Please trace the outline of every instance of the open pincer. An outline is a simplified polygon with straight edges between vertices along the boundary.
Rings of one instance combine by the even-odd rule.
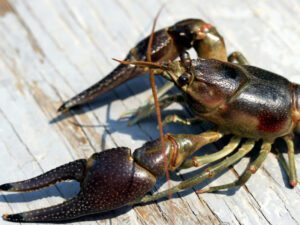
[[[17,192],[30,191],[45,187],[60,181],[69,180],[77,180],[80,184],[81,189],[77,196],[58,205],[26,212],[15,214],[4,214],[2,219],[14,222],[56,222],[74,219],[86,215],[103,212],[119,208],[126,205],[132,205],[137,203],[152,189],[156,182],[157,177],[163,176],[165,172],[164,161],[164,155],[161,150],[161,144],[160,140],[154,140],[135,150],[132,155],[130,148],[120,147],[111,149],[94,154],[87,160],[83,159],[77,160],[61,166],[32,179],[0,185],[0,191],[12,191]],[[222,135],[216,132],[207,132],[197,135],[165,135],[165,152],[168,168],[168,170],[174,170],[183,164],[186,158],[204,145],[218,140]]]

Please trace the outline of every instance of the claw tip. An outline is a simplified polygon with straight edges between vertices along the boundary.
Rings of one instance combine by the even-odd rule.
[[[2,216],[3,220],[15,222],[22,222],[23,220],[23,216],[20,214],[10,214],[12,215],[8,214],[3,214]]]
[[[291,184],[292,188],[296,187],[298,183],[296,180],[292,180],[291,182],[290,180],[290,186]]]
[[[12,187],[12,185],[8,183],[6,184],[0,185],[0,190],[3,191],[7,191],[11,189]]]
[[[2,217],[4,220],[7,220],[9,215],[7,214],[3,214]]]
[[[69,109],[67,109],[65,104],[62,104],[57,110],[57,112],[62,113],[67,111]]]

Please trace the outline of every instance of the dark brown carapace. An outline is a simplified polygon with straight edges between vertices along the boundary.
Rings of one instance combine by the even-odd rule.
[[[147,49],[149,38],[145,39],[129,52],[125,61],[102,80],[66,102],[59,109],[60,113],[66,111],[76,106],[87,103],[103,93],[112,89],[129,79],[133,78],[149,69],[171,81],[178,87],[180,93],[173,95],[161,96],[159,100],[162,107],[166,107],[173,102],[186,103],[195,114],[195,118],[189,119],[183,119],[175,115],[166,122],[177,122],[188,124],[200,120],[207,120],[216,125],[216,131],[207,131],[197,135],[186,134],[176,135],[168,134],[157,140],[147,143],[132,154],[128,148],[123,147],[108,150],[94,155],[87,160],[83,159],[75,161],[52,170],[35,178],[19,182],[0,185],[0,191],[29,191],[48,186],[62,180],[74,179],[80,182],[81,189],[77,196],[59,205],[37,210],[15,214],[3,214],[3,219],[16,222],[53,222],[69,220],[90,214],[112,210],[123,206],[153,201],[192,187],[203,181],[219,174],[237,162],[248,153],[258,144],[260,149],[258,156],[252,160],[243,174],[235,181],[224,185],[207,187],[197,193],[211,192],[243,185],[257,171],[269,154],[275,139],[281,138],[286,142],[288,153],[288,163],[285,163],[291,186],[297,186],[297,179],[294,153],[293,133],[300,130],[300,87],[284,78],[271,72],[255,67],[247,65],[245,58],[238,52],[233,53],[227,58],[225,46],[222,38],[213,26],[200,20],[194,19],[188,19],[177,23],[170,27],[157,31],[154,36],[151,58],[154,62],[146,62]],[[165,169],[163,164],[162,139],[165,143],[167,162],[167,169],[172,172],[176,169],[208,165],[206,170],[164,191],[150,195],[146,195],[153,187],[157,178],[165,174]],[[208,155],[189,157],[196,151],[204,145],[214,142],[228,134],[232,135],[227,145],[217,152]],[[153,106],[151,102],[137,110],[143,115],[138,120],[153,112]],[[200,58],[191,60],[185,51],[193,47]],[[177,56],[181,56],[179,61],[173,61]]]

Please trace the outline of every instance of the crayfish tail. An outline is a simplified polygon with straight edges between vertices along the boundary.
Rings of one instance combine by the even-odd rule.
[[[26,191],[31,191],[45,187],[60,181],[67,180],[71,179],[80,181],[83,179],[84,173],[86,169],[86,160],[84,159],[80,159],[61,166],[47,172],[39,176],[26,180],[18,182],[11,183],[7,183],[2,185],[0,185],[0,190],[5,191],[13,191],[17,192]]]
[[[89,206],[85,207],[85,202],[81,195],[64,202],[60,204],[46,208],[39,209],[15,214],[4,214],[2,217],[4,220],[14,222],[56,222],[70,220],[75,219],[79,217],[93,213],[93,212],[89,211]]]

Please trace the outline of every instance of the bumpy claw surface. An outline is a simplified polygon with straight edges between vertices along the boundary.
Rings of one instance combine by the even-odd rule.
[[[32,211],[15,214],[4,214],[2,219],[14,222],[56,222],[70,220],[86,215],[108,211],[119,208],[126,205],[151,202],[195,186],[205,180],[216,176],[238,161],[252,150],[255,145],[255,139],[248,139],[242,143],[240,137],[234,136],[226,146],[218,152],[208,155],[188,159],[193,153],[205,145],[219,140],[224,134],[218,132],[208,131],[198,135],[184,134],[172,135],[167,133],[164,137],[165,141],[165,153],[160,152],[162,147],[160,140],[155,140],[147,143],[133,152],[132,156],[130,149],[122,147],[107,150],[100,153],[96,153],[87,160],[78,160],[62,166],[50,171],[35,178],[19,182],[0,185],[1,191],[25,191],[32,190],[47,186],[61,180],[68,179],[75,179],[81,182],[81,190],[77,196],[58,205]],[[195,175],[166,190],[150,195],[146,195],[153,187],[156,181],[157,177],[165,175],[165,169],[173,171],[182,167],[197,167],[202,163],[207,164],[212,164],[203,172]],[[262,164],[271,150],[273,142],[267,141],[263,141],[258,157],[252,162],[238,180],[224,185],[210,187],[199,192],[212,192],[235,187],[238,187],[246,183]],[[166,158],[167,164],[167,168],[165,168],[164,155]],[[291,149],[290,158],[293,158],[293,152]],[[290,176],[290,180],[294,180],[294,176]],[[288,136],[285,140],[289,141]],[[291,163],[289,167],[293,168]],[[294,169],[287,169],[290,171]]]
[[[35,178],[23,181],[12,183],[11,183],[0,185],[0,190],[7,191],[19,192],[23,192],[35,190],[44,187],[46,187],[57,182],[70,179],[71,180],[73,180],[82,181],[84,177],[84,173],[86,166],[86,160],[84,159],[80,159],[69,163],[52,170],[41,175]]]
[[[4,220],[16,222],[49,222],[69,220],[77,218],[86,215],[100,212],[121,207],[125,204],[145,195],[153,186],[156,180],[154,176],[149,173],[133,162],[130,153],[130,149],[126,148],[117,148],[94,154],[89,160],[81,160],[85,166],[76,167],[77,161],[65,165],[40,176],[26,181],[15,183],[1,185],[1,190],[8,191],[25,191],[40,188],[63,179],[70,179],[75,178],[81,180],[81,191],[77,196],[58,205],[50,207],[17,214],[3,215]],[[79,177],[71,176],[72,172],[78,173]],[[63,177],[63,173],[70,174]]]
[[[15,214],[4,214],[2,219],[15,222],[55,222],[75,219],[82,216],[92,214],[108,211],[119,208],[125,205],[131,205],[140,201],[153,187],[158,176],[163,176],[165,172],[163,153],[161,151],[161,144],[159,140],[154,140],[136,149],[132,156],[130,149],[123,147],[116,148],[93,154],[88,160],[81,159],[64,165],[34,178],[19,182],[4,184],[0,186],[0,191],[29,191],[48,186],[62,180],[74,179],[80,182],[81,190],[77,196],[58,205],[32,211]],[[220,139],[222,134],[215,132],[207,132],[199,135],[165,135],[166,149],[166,154],[169,170],[174,170],[180,166],[187,157],[204,145]]]

